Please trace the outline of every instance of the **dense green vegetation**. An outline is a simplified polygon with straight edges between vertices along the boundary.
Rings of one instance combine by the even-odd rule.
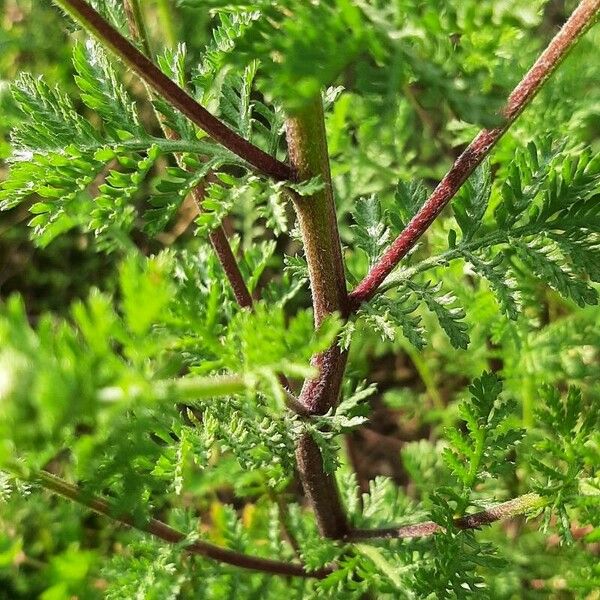
[[[600,40],[600,1],[492,0],[252,0],[0,0],[0,599],[143,598],[598,598],[600,525]],[[549,44],[537,68],[521,80]]]

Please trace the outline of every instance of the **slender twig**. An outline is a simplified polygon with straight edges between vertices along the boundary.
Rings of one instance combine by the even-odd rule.
[[[454,519],[454,525],[459,529],[477,529],[495,522],[512,518],[543,507],[545,503],[544,499],[537,494],[530,493],[497,505],[482,511]],[[356,529],[350,532],[344,539],[348,541],[354,541],[379,538],[398,539],[409,539],[428,536],[445,531],[442,526],[432,521],[417,524],[375,529]]]
[[[291,194],[297,216],[308,266],[315,321],[317,328],[331,313],[346,314],[347,294],[343,261],[336,217],[327,147],[322,101],[319,95],[287,120],[286,129],[290,161],[301,180],[320,176],[325,187],[310,197],[302,197],[296,194]],[[303,488],[314,512],[321,533],[327,537],[338,538],[348,532],[348,524],[342,505],[334,476],[325,472],[323,459],[320,449],[310,434],[306,433],[299,438],[296,445],[296,455],[299,473]],[[299,400],[310,414],[324,414],[337,403],[347,356],[335,343],[331,349],[313,358],[313,363],[319,370],[319,377],[305,382]]]
[[[490,152],[494,146],[530,102],[573,47],[594,21],[600,9],[600,0],[583,0],[530,70],[509,96],[507,103],[501,113],[503,124],[495,129],[483,129],[460,156],[421,209],[359,284],[350,294],[351,310],[355,310],[364,302],[372,298],[380,286],[402,258],[406,256],[471,174]]]
[[[148,58],[154,61],[154,57],[150,43],[150,40],[143,16],[143,11],[139,0],[124,0],[123,5],[126,15],[130,32],[135,42],[139,44]]]
[[[293,179],[293,173],[289,166],[270,155],[237,134],[221,121],[210,113],[191,96],[168,77],[148,58],[121,34],[84,0],[52,0],[77,22],[100,40],[103,44],[109,48],[153,89],[155,93],[175,107],[218,142],[261,172],[277,180]]]
[[[229,281],[235,297],[239,305],[244,308],[252,307],[253,301],[252,297],[243,277],[226,235],[223,227],[219,225],[209,233],[210,242]],[[140,43],[150,60],[154,60],[139,0],[124,0],[123,4],[128,18],[129,29],[134,39]],[[192,190],[190,197],[194,204],[197,211],[201,213],[205,189],[205,184],[201,183]],[[177,141],[180,136],[165,124],[163,117],[155,110],[156,116],[159,122],[165,138],[171,141]],[[178,164],[182,169],[186,169],[182,154],[176,153],[175,157]],[[148,85],[148,94],[152,93]]]
[[[104,500],[85,494],[81,489],[46,471],[41,471],[32,480],[49,490],[129,527],[148,533],[166,542],[173,544],[184,543],[187,537],[185,534],[156,519],[151,519],[142,526],[130,515],[117,515],[114,509]],[[243,554],[202,541],[193,541],[183,547],[183,551],[246,569],[279,575],[323,579],[333,570],[326,568],[314,571],[307,571],[302,565],[274,560]]]

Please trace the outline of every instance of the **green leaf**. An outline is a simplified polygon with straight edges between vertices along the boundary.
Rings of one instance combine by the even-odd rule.
[[[472,239],[480,226],[489,202],[491,191],[491,177],[489,161],[485,161],[473,174],[462,187],[460,192],[456,199],[453,201],[452,206],[455,218],[462,232],[464,242]]]
[[[369,260],[369,265],[372,266],[378,259],[390,240],[390,231],[383,222],[383,216],[379,200],[374,194],[368,197],[358,199],[355,205],[353,215],[355,223],[352,227],[354,234],[357,246],[364,250]]]

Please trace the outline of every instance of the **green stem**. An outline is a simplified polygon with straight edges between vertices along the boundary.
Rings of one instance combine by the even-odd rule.
[[[290,161],[300,182],[321,176],[325,186],[310,197],[292,196],[303,241],[308,267],[315,314],[315,323],[318,328],[326,317],[335,312],[345,314],[347,307],[347,293],[342,255],[334,202],[325,130],[322,101],[319,95],[297,113],[287,120],[286,128]]]
[[[155,145],[161,152],[176,154],[181,153],[200,154],[220,158],[227,164],[237,165],[248,168],[248,164],[237,156],[224,149],[209,142],[185,139],[167,139],[160,137],[149,136],[141,138],[133,138],[121,141],[101,142],[86,144],[74,147],[62,148],[50,148],[39,151],[32,149],[34,156],[42,156],[56,154],[68,154],[69,149],[73,148],[78,152],[85,155],[93,154],[97,151],[103,149],[111,149],[115,151],[122,149],[132,151],[147,151]],[[19,162],[18,157],[12,162]]]
[[[248,388],[248,384],[241,376],[219,376],[215,377],[194,377],[155,381],[143,386],[126,388],[115,386],[103,388],[99,391],[98,396],[103,401],[121,401],[129,399],[140,398],[157,401],[172,399],[179,402],[188,402],[203,398],[232,395],[244,392]]]
[[[523,426],[528,429],[534,425],[534,414],[538,388],[534,377],[526,370],[522,382],[522,418]]]
[[[467,253],[501,244],[510,244],[521,238],[553,231],[563,231],[567,228],[572,229],[576,227],[587,227],[585,222],[578,223],[573,221],[566,223],[557,220],[548,223],[526,225],[510,230],[493,231],[467,243],[462,243],[455,247],[447,250],[440,254],[428,257],[412,266],[404,268],[387,278],[385,283],[379,289],[382,293],[403,284],[415,275],[437,267],[444,266],[457,259],[464,258]]]
[[[423,357],[420,352],[415,349],[412,345],[407,344],[404,349],[406,353],[410,358],[422,381],[435,409],[442,410],[445,408],[443,399],[437,387],[434,375],[427,362]]]
[[[292,194],[308,266],[316,328],[328,317],[335,312],[345,317],[347,310],[347,290],[332,187],[322,102],[320,94],[286,121],[286,129],[290,162],[300,181],[320,176],[325,186],[310,197],[302,197]],[[349,530],[347,521],[333,474],[326,472],[320,448],[310,434],[306,433],[299,438],[296,448],[298,467],[304,490],[313,509],[321,533],[327,537],[339,538]],[[306,381],[299,400],[311,414],[323,414],[335,406],[339,396],[347,355],[335,343],[329,350],[313,358],[313,363],[320,371],[317,379]]]
[[[143,12],[141,7],[140,0],[124,0],[124,7],[128,19],[130,31],[136,42],[140,44],[146,56],[152,59],[154,55],[150,43],[148,33],[143,16]]]

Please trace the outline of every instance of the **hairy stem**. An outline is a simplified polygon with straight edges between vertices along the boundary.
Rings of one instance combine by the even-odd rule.
[[[321,176],[324,188],[310,197],[292,196],[302,237],[308,266],[316,327],[320,325],[327,316],[336,313],[345,316],[347,312],[347,295],[344,269],[334,203],[325,130],[322,101],[319,95],[297,113],[291,116],[286,123],[286,130],[291,164],[300,180]],[[310,434],[304,434],[298,439],[296,453],[299,471],[304,490],[315,513],[318,525],[322,534],[328,537],[339,538],[349,529],[333,475],[325,472],[320,449]],[[319,368],[320,375],[316,379],[305,382],[299,399],[310,414],[322,414],[334,407],[338,399],[347,356],[335,344],[331,349],[313,358],[313,364]]]
[[[244,308],[251,307],[253,303],[252,297],[243,277],[226,235],[223,228],[220,224],[209,235],[209,239],[230,284],[238,304]],[[127,15],[129,28],[133,37],[144,49],[150,60],[154,59],[149,41],[148,35],[139,0],[122,0]],[[193,202],[196,213],[201,212],[205,186],[201,182],[191,193],[189,198]],[[174,141],[179,139],[179,135],[174,131],[165,125],[163,117],[155,111],[165,137],[169,140]],[[179,167],[185,170],[185,165],[181,154],[174,154]]]
[[[156,519],[151,519],[144,525],[139,525],[131,515],[117,515],[112,507],[104,500],[87,495],[77,487],[46,471],[41,471],[32,480],[46,489],[89,508],[122,524],[150,534],[170,544],[179,544],[185,541],[187,536],[181,532]],[[312,572],[307,571],[302,565],[267,559],[240,553],[202,541],[193,541],[184,547],[184,551],[190,554],[200,555],[213,560],[246,569],[286,576],[311,577],[321,579],[326,577],[332,571],[328,569],[323,569]]]
[[[277,180],[287,180],[292,178],[293,174],[290,167],[243,138],[210,113],[191,96],[168,77],[147,57],[122,35],[84,0],[52,0],[77,22],[96,37],[152,88],[155,93],[180,111],[215,140],[235,154],[241,157],[260,172]]]
[[[480,512],[457,518],[454,523],[458,529],[478,529],[494,522],[509,519],[543,507],[545,503],[544,499],[537,494],[530,493],[505,502]],[[408,539],[420,537],[424,537],[443,532],[445,528],[432,521],[422,523],[385,528],[369,529],[354,529],[344,539],[351,541],[379,538],[393,538]]]
[[[322,100],[319,96],[286,121],[286,129],[290,161],[300,180],[305,180],[320,176],[324,184],[324,188],[309,197],[302,197],[296,194],[292,195],[308,266],[314,312],[315,326],[319,327],[327,316],[336,313],[345,316],[347,312],[347,295],[344,268],[334,203],[325,130]],[[345,354],[336,346],[313,359],[313,363],[319,370],[320,374],[318,378],[305,383],[300,399],[311,413],[323,414],[336,405],[346,360]]]
[[[319,327],[327,316],[335,312],[342,314],[346,312],[347,296],[344,269],[334,203],[325,131],[322,101],[320,96],[315,98],[299,112],[289,118],[286,123],[286,131],[290,161],[300,181],[320,176],[324,184],[323,188],[310,197],[292,196],[297,215],[308,265],[315,317],[315,325]]]
[[[364,302],[372,298],[386,278],[401,260],[410,251],[471,174],[490,152],[494,146],[534,97],[572,48],[594,21],[600,9],[600,0],[583,0],[534,65],[513,91],[501,113],[503,124],[495,129],[483,129],[460,156],[421,209],[359,284],[350,294],[351,304],[350,309],[355,310]]]

